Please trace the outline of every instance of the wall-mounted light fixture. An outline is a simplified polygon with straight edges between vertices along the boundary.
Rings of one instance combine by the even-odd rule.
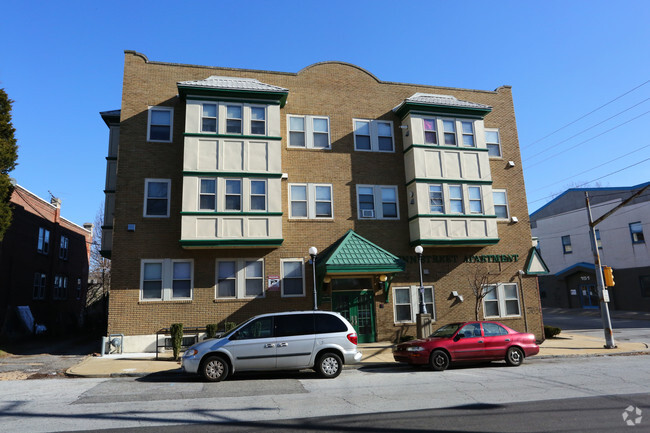
[[[409,136],[409,126],[407,125],[400,125],[400,129],[405,130],[406,133],[404,134],[407,136]]]
[[[511,160],[512,161],[508,161],[507,165],[509,166],[507,167],[515,167],[515,162]]]
[[[518,223],[519,220],[518,219],[516,216],[512,216],[514,217],[511,217],[511,222],[514,223]]]

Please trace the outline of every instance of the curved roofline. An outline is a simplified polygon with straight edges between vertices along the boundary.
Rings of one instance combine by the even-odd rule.
[[[379,83],[383,83],[383,81],[379,80],[376,76],[365,69],[359,66],[355,65],[351,63],[340,61],[322,61],[324,62],[319,62],[311,64],[300,70],[298,72],[296,75],[298,75],[314,67],[322,65],[335,64],[343,65],[344,66],[348,66],[359,70],[365,73],[371,77]]]

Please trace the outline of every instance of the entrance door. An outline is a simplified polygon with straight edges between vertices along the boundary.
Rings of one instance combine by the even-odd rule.
[[[597,291],[595,285],[580,285],[580,296],[581,304],[583,308],[590,309],[599,308],[599,300]]]
[[[358,336],[358,343],[366,343],[375,342],[374,305],[374,293],[370,290],[365,290],[361,291],[353,291],[333,292],[332,297],[333,311],[338,312],[352,324]]]

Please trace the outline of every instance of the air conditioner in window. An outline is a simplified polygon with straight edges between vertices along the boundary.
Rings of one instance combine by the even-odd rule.
[[[374,218],[375,216],[374,210],[370,209],[363,209],[361,212],[361,213],[362,218]]]

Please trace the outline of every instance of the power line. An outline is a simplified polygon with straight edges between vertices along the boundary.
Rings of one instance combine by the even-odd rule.
[[[522,147],[524,149],[533,145],[541,141],[570,126],[599,110],[632,92],[642,87],[650,82],[650,80],[648,80],[643,83],[624,93],[604,104],[584,115],[573,121],[565,125],[554,131],[539,139]]]

